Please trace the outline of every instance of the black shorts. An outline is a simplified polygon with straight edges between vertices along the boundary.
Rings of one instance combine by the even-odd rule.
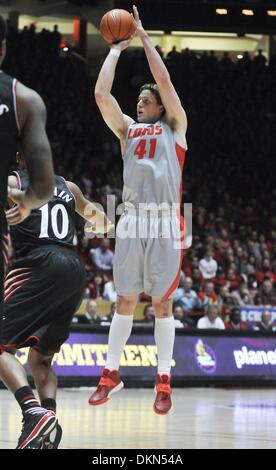
[[[31,346],[46,354],[51,354],[59,351],[60,347],[68,337],[72,318],[82,300],[85,287],[85,269],[81,260],[72,250],[52,245],[47,245],[33,250],[26,256],[17,260],[9,270],[5,279],[4,298],[4,313],[2,329],[4,348],[19,348]]]

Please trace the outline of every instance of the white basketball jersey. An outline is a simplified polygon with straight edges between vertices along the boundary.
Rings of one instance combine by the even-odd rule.
[[[160,120],[153,124],[139,123],[134,123],[129,126],[123,158],[124,164],[124,178],[123,203],[130,203],[136,206],[139,203],[148,204],[152,203],[160,205],[163,203],[171,204],[180,204],[182,195],[182,173],[184,162],[186,149],[176,143],[173,132],[167,123],[162,120]]]

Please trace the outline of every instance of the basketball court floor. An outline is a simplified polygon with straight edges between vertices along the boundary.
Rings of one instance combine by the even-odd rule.
[[[152,410],[154,394],[152,389],[126,389],[113,396],[108,403],[97,407],[90,407],[87,402],[92,390],[87,388],[77,388],[73,389],[58,389],[58,417],[63,429],[63,436],[60,449],[256,449],[276,449],[276,389],[255,389],[177,388],[173,390],[173,409],[170,415],[164,416],[156,415]],[[0,449],[14,449],[21,429],[21,413],[17,404],[6,390],[0,390]]]

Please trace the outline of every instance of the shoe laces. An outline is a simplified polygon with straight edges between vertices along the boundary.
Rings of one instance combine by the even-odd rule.
[[[21,421],[22,425],[22,432],[24,428],[24,427],[29,419],[31,418],[31,415],[28,415],[28,413],[24,413]]]
[[[109,387],[109,388],[114,386],[115,384],[113,380],[108,377],[101,377],[100,381],[99,382],[99,386]]]
[[[21,435],[19,439],[19,441],[23,433],[24,429],[25,426],[28,418],[29,418],[28,416],[24,414],[21,421],[22,425],[21,431]]]
[[[160,393],[168,395],[172,394],[171,393],[171,388],[169,384],[160,383],[156,385],[157,392]],[[167,397],[162,396],[163,399]]]

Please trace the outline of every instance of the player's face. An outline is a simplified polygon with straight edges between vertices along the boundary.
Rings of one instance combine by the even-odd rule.
[[[155,96],[151,92],[150,90],[143,90],[138,98],[137,109],[137,121],[143,123],[152,123],[157,121],[161,117],[163,110],[163,106],[158,104]]]

